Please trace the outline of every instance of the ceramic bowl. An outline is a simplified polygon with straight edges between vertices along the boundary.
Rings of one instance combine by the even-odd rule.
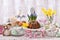
[[[11,31],[11,35],[17,36],[22,35],[24,35],[24,29],[21,27],[14,27],[10,29]]]
[[[36,38],[45,37],[45,30],[41,28],[37,29],[27,29],[29,28],[25,29],[25,36],[31,38]],[[43,35],[44,35],[44,36],[43,37]]]
[[[56,35],[56,31],[47,30],[46,32],[48,37],[55,37]]]

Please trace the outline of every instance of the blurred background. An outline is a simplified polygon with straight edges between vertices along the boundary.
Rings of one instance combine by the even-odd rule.
[[[57,11],[55,12],[57,13],[54,18],[55,22],[58,22],[60,25],[60,0],[0,0],[0,24],[2,24],[6,22],[8,18],[16,15],[21,11],[19,10],[23,11],[21,13],[25,15],[30,14],[30,8],[33,7],[36,9],[36,12],[38,16],[38,20],[39,18],[44,19],[45,17],[41,10],[42,7],[45,7],[46,9],[51,8]]]

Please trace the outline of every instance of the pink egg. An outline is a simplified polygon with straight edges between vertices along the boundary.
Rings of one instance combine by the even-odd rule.
[[[4,30],[4,26],[0,25],[0,34],[2,34]]]

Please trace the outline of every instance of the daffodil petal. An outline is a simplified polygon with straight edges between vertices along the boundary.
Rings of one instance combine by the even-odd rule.
[[[52,16],[53,14],[53,10],[52,9],[48,9],[48,16]]]
[[[56,14],[56,11],[54,9],[53,14]]]
[[[47,15],[47,10],[44,8],[42,8],[42,12],[46,15]]]

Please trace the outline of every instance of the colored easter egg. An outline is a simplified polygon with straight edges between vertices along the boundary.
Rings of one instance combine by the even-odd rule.
[[[18,34],[16,30],[11,30],[11,34],[13,35],[17,35]]]

